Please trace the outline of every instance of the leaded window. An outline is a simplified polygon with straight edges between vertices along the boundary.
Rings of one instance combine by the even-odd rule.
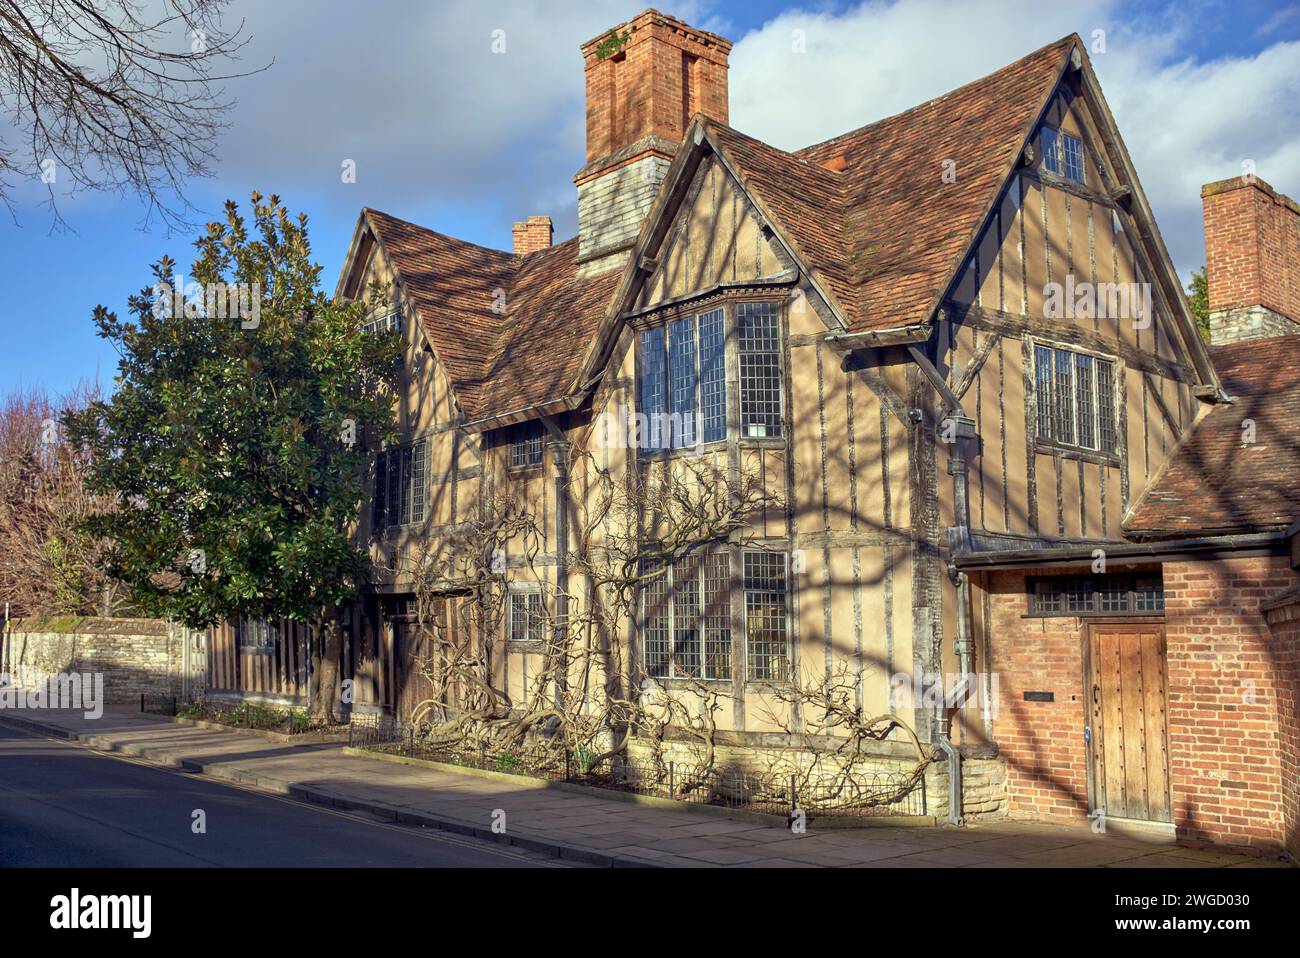
[[[381,333],[401,330],[401,311],[399,307],[388,307],[375,311],[362,325],[363,332],[370,333]]]
[[[1039,616],[1137,615],[1161,614],[1164,610],[1165,600],[1161,575],[1157,572],[1132,574],[1119,573],[1084,576],[1057,576],[1037,578],[1029,583],[1030,613]]]
[[[667,437],[662,430],[667,398],[667,358],[665,354],[664,331],[660,328],[641,331],[640,338],[639,411],[642,415],[643,428],[639,441],[642,449],[653,450],[665,448],[667,444]]]
[[[238,632],[238,645],[241,650],[256,652],[268,652],[274,649],[277,629],[275,624],[265,619],[251,618],[245,617],[238,620],[237,626]]]
[[[543,445],[543,429],[541,423],[535,421],[514,426],[510,434],[510,465],[513,470],[539,465],[542,461]]]
[[[1081,183],[1085,183],[1085,157],[1083,144],[1080,139],[1069,134],[1061,133],[1061,143],[1063,175],[1068,179]]]
[[[695,317],[689,317],[671,322],[667,325],[670,387],[668,430],[670,447],[682,447],[694,445],[696,424],[699,381],[699,370],[695,345]]]
[[[722,308],[703,314],[699,317],[700,382],[700,412],[702,441],[706,443],[722,440],[726,434],[725,334],[724,313]]]
[[[1037,435],[1039,439],[1061,445],[1113,454],[1116,448],[1115,409],[1115,373],[1113,361],[1065,349],[1036,345],[1034,349]]]
[[[377,452],[373,478],[371,519],[372,531],[379,532],[391,526],[423,522],[428,516],[428,440],[419,440],[412,443],[388,448]]]
[[[640,332],[638,404],[641,426],[640,447],[645,450],[686,447],[726,439],[727,409],[725,334],[725,312],[721,308],[674,320],[662,326]]]
[[[1042,127],[1040,140],[1043,156],[1043,167],[1053,174],[1081,183],[1085,183],[1085,153],[1082,141],[1077,137],[1050,127]]]
[[[776,303],[752,302],[737,305],[738,342],[739,346],[741,435],[748,437],[782,436],[782,393],[779,326]]]
[[[744,552],[743,557],[743,574],[748,678],[755,681],[784,681],[788,675],[786,559],[784,553],[761,552]]]
[[[728,553],[723,552],[678,557],[670,562],[651,561],[642,565],[641,614],[641,641],[646,674],[659,678],[727,679],[731,677],[730,578]]]
[[[511,591],[508,597],[508,639],[513,642],[540,641],[543,637],[542,597],[539,590],[530,591]]]
[[[1056,129],[1044,126],[1041,131],[1040,141],[1043,157],[1043,165],[1049,171],[1057,175],[1061,174],[1060,154],[1058,148],[1059,133]]]

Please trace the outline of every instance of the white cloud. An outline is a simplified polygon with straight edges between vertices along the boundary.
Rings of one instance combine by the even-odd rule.
[[[245,16],[252,39],[242,58],[248,67],[276,60],[270,70],[229,85],[239,104],[221,148],[220,181],[224,188],[311,189],[313,202],[356,211],[366,204],[446,230],[468,218],[497,226],[472,239],[509,247],[511,221],[536,212],[557,216],[557,236],[576,232],[576,193],[571,178],[585,162],[584,72],[580,44],[640,11],[646,4],[637,0],[591,0],[582,4],[520,2],[487,4],[473,0],[360,4],[346,0],[300,0],[270,4],[238,0],[230,16]],[[356,184],[341,184],[341,162],[356,161]],[[698,4],[679,5],[683,18],[701,14]],[[492,50],[497,39],[504,40],[504,54]]]

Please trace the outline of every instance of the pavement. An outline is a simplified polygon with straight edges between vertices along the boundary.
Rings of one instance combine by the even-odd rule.
[[[97,721],[71,710],[0,710],[0,724],[79,746],[79,751],[129,758],[348,813],[511,847],[511,852],[597,866],[742,867],[1284,867],[1277,861],[1177,846],[1114,834],[1095,834],[1087,827],[1007,820],[969,826],[888,826],[818,829],[794,835],[776,819],[732,818],[716,809],[676,808],[641,804],[585,789],[570,790],[523,777],[493,775],[428,764],[399,764],[352,753],[339,743],[294,745],[246,731],[197,727],[111,705]],[[396,853],[382,864],[405,864]]]

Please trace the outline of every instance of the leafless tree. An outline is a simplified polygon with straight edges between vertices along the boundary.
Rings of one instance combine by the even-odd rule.
[[[127,610],[127,589],[105,575],[103,560],[106,543],[89,537],[81,528],[82,520],[103,508],[113,508],[112,501],[86,491],[87,454],[63,441],[60,422],[66,410],[83,407],[98,395],[97,387],[84,385],[57,401],[41,390],[14,392],[0,399],[0,602],[9,602],[14,615],[94,614],[112,616]]]
[[[422,743],[447,753],[508,755],[523,768],[545,774],[576,760],[582,773],[593,773],[624,760],[634,734],[660,763],[671,735],[696,758],[677,786],[682,795],[703,785],[716,760],[717,715],[730,689],[688,679],[667,683],[628,666],[624,633],[643,583],[665,575],[671,560],[720,544],[746,541],[755,516],[780,505],[753,476],[732,474],[708,460],[685,460],[616,477],[598,467],[590,454],[578,454],[572,466],[569,494],[576,534],[568,560],[571,586],[562,618],[555,593],[537,615],[542,667],[529,677],[522,699],[513,702],[500,686],[489,637],[501,635],[511,581],[539,581],[540,528],[528,509],[507,493],[486,504],[479,519],[464,525],[454,537],[423,540],[402,572],[414,589],[417,626],[431,643],[425,672],[435,691],[413,714]],[[475,637],[473,642],[450,640],[447,596],[457,595],[458,635]]]
[[[216,144],[231,105],[220,84],[241,74],[219,72],[235,59],[245,42],[242,22],[232,30],[223,29],[222,16],[229,0],[162,0],[158,3],[127,0],[0,0],[0,109],[19,142],[0,142],[0,199],[12,210],[13,177],[41,177],[56,225],[63,225],[57,200],[83,189],[136,193],[146,205],[145,223],[157,216],[170,228],[186,225],[185,213],[193,208],[182,197],[186,178],[210,175]]]

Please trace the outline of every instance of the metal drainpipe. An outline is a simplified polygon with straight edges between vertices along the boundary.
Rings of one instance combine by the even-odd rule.
[[[955,536],[950,536],[950,553],[956,549],[968,549],[970,544],[968,489],[968,471],[965,442],[976,438],[975,424],[959,407],[949,410],[948,419],[954,426],[954,437],[949,463],[949,471],[953,478]],[[971,634],[969,581],[966,575],[950,567],[949,573],[956,587],[957,599],[957,633],[954,647],[958,657],[964,695],[970,683],[973,670]],[[965,824],[962,812],[962,775],[960,754],[950,741],[951,725],[945,702],[941,700],[937,706],[938,712],[939,745],[947,757],[949,766],[949,821],[954,824]]]

